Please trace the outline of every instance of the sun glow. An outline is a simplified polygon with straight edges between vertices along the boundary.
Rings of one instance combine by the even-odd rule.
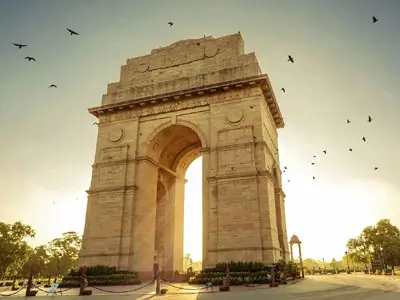
[[[185,186],[184,213],[184,254],[190,253],[193,260],[196,261],[202,260],[202,158],[200,157],[192,162],[188,168],[185,177],[188,181]]]

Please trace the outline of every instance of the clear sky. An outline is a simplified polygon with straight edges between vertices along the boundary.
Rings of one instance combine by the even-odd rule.
[[[247,52],[255,51],[263,71],[270,76],[287,126],[280,130],[279,148],[282,166],[288,166],[288,172],[283,174],[285,191],[288,234],[296,233],[304,243],[304,256],[322,259],[340,258],[344,252],[347,239],[358,234],[366,226],[374,223],[381,218],[390,218],[394,224],[400,224],[400,181],[398,175],[400,164],[399,114],[400,108],[400,2],[396,0],[379,1],[367,0],[324,0],[182,1],[107,1],[99,0],[37,1],[1,0],[0,5],[0,133],[1,142],[0,169],[0,185],[1,195],[0,220],[7,222],[20,220],[33,226],[37,231],[36,243],[44,243],[66,231],[82,232],[86,207],[86,191],[89,187],[97,133],[95,118],[87,112],[87,108],[99,105],[108,83],[118,81],[120,68],[128,58],[149,53],[151,49],[168,45],[179,40],[212,35],[216,37],[241,31]],[[194,203],[185,219],[195,219],[199,230],[200,178],[201,161],[197,160],[188,172],[187,201]],[[191,252],[196,259],[200,256],[198,241],[187,239],[185,252]],[[12,42],[25,43],[30,47],[19,50],[12,46]],[[80,32],[80,36],[69,37],[66,26]],[[36,57],[37,63],[29,63],[23,59],[27,55]],[[294,57],[295,64],[286,63],[288,53]],[[379,23],[371,24],[372,15],[379,17]],[[315,153],[317,157],[315,166],[309,165]],[[48,89],[51,83],[57,84],[59,89]],[[373,117],[372,123],[366,122],[368,114]],[[171,28],[166,24],[169,20],[176,24]],[[361,141],[362,135],[368,138],[366,144]],[[324,149],[328,149],[328,155],[321,154]],[[286,93],[279,92],[285,86]],[[346,125],[346,118],[352,121]]]

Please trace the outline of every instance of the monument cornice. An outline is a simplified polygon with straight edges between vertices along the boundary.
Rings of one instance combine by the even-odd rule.
[[[134,191],[138,188],[137,187],[136,185],[130,185],[126,186],[118,186],[110,187],[94,188],[90,188],[89,190],[85,190],[88,195],[102,193],[124,192],[129,191]]]
[[[281,112],[268,77],[265,73],[261,75],[254,76],[228,81],[222,82],[184,90],[147,97],[110,104],[100,106],[88,109],[91,114],[97,117],[110,113],[114,113],[118,111],[127,110],[134,110],[137,108],[156,105],[160,103],[181,101],[184,99],[192,98],[198,96],[203,96],[206,94],[212,94],[223,93],[230,90],[242,89],[248,87],[258,86],[261,88],[264,98],[271,113],[277,128],[283,128],[285,125]]]

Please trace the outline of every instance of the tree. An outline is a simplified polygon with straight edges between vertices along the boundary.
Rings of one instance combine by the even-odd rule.
[[[35,236],[35,232],[29,225],[25,225],[20,222],[16,222],[13,224],[7,224],[0,221],[0,277],[4,279],[4,276],[15,276],[21,269],[25,263],[28,258],[30,248],[25,240],[27,238],[32,238]]]
[[[364,229],[359,237],[348,240],[347,246],[349,250],[349,256],[354,262],[362,263],[369,268],[372,262],[375,265],[379,265],[381,269],[386,269],[389,264],[393,270],[395,265],[399,263],[400,253],[400,232],[398,228],[390,223],[390,220],[386,219],[382,219],[374,226],[369,226]]]
[[[78,266],[78,256],[82,241],[81,237],[75,232],[67,232],[62,234],[62,238],[57,238],[51,241],[48,248],[50,254],[48,266],[49,265],[48,271],[52,275],[57,275],[66,274],[72,269],[76,269]]]
[[[320,263],[317,261],[313,259],[308,258],[308,259],[303,260],[303,267],[308,270],[318,269],[320,267]]]
[[[28,277],[30,273],[35,276],[39,274],[42,275],[47,275],[47,269],[50,258],[45,245],[41,245],[29,251],[29,257],[24,266],[22,272],[23,277]]]
[[[371,248],[367,242],[365,235],[365,234],[362,233],[359,237],[350,239],[349,240],[347,244],[349,259],[353,262],[357,264],[362,264],[366,269],[370,270],[371,256],[372,258]]]
[[[335,258],[332,258],[330,265],[332,269],[336,270],[338,268],[338,264]]]

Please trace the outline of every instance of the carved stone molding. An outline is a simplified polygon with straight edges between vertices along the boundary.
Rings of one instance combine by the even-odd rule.
[[[105,115],[100,115],[101,122],[110,123],[119,121],[123,121],[139,117],[147,116],[170,112],[215,104],[223,103],[261,95],[261,91],[257,91],[257,89],[243,89],[241,90],[224,92],[224,93],[202,97],[173,102],[167,102],[141,108],[142,109],[129,110],[114,112],[110,112]]]

